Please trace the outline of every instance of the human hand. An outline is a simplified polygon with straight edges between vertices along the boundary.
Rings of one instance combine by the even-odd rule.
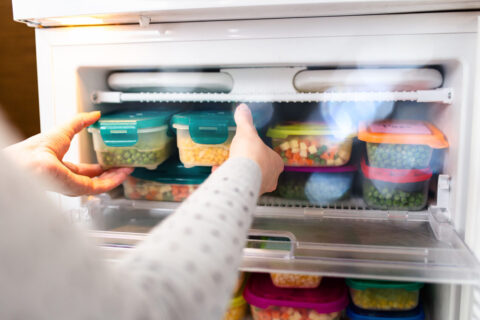
[[[68,150],[73,137],[83,129],[96,122],[100,117],[100,112],[96,111],[94,112],[77,114],[74,118],[65,124],[61,125],[46,133],[41,133],[21,142],[4,149],[5,153],[17,163],[33,171],[33,173],[46,181],[52,190],[71,196],[95,194],[106,192],[118,186],[133,170],[133,168],[115,168],[104,171],[99,164],[75,164],[68,162],[62,160]]]
[[[257,131],[254,126],[251,112],[247,105],[241,103],[237,108],[234,115],[237,128],[230,149],[230,157],[243,157],[248,158],[256,162],[259,166],[262,172],[262,182],[260,190],[260,194],[276,190],[279,175],[284,170],[284,165],[280,156],[263,142],[258,135]]]

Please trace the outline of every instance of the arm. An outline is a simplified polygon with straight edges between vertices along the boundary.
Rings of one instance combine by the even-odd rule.
[[[242,121],[249,122],[247,117],[237,120],[238,128],[231,154],[232,158],[223,165],[171,216],[153,230],[149,238],[114,268],[104,263],[97,251],[80,232],[61,218],[57,210],[49,204],[34,182],[25,183],[30,177],[14,168],[0,156],[0,205],[0,236],[5,238],[0,243],[0,281],[3,291],[0,297],[0,318],[73,319],[99,318],[108,319],[218,319],[222,317],[233,287],[246,235],[259,192],[265,192],[275,187],[275,181],[282,168],[281,161],[273,152],[253,137],[252,127],[242,125]]]

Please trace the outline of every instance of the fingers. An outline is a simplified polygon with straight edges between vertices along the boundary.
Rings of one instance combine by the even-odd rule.
[[[90,177],[95,177],[101,175],[105,170],[101,168],[102,167],[98,164],[86,164],[82,163],[78,164],[75,164],[68,162],[63,161],[64,165],[71,171],[79,175]]]
[[[248,106],[247,105],[242,103],[236,108],[234,116],[235,122],[237,126],[237,132],[251,131],[256,129],[255,128],[253,124],[253,119],[252,114]]]
[[[66,123],[60,126],[58,130],[62,133],[67,135],[70,140],[74,137],[74,135],[78,133],[83,129],[98,121],[101,115],[100,111],[95,111],[87,113],[79,113],[72,119]]]
[[[67,179],[66,188],[69,190],[64,190],[65,194],[73,196],[82,195],[91,195],[103,193],[111,190],[121,184],[126,179],[129,174],[133,172],[133,168],[114,168],[103,172],[100,176],[93,178],[77,174],[71,171],[70,170]]]
[[[109,170],[105,172],[97,178],[92,179],[91,189],[86,192],[89,194],[97,194],[106,192],[120,185],[127,177],[127,176],[133,172],[133,168],[115,168]]]

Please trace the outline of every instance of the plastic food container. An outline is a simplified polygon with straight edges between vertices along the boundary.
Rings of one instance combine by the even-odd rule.
[[[409,282],[395,282],[370,280],[347,279],[346,282],[350,289],[350,293],[353,304],[359,308],[367,310],[386,310],[405,311],[415,309],[419,303],[419,293],[424,284],[423,283]]]
[[[314,289],[302,289],[280,288],[276,287],[272,282],[268,274],[253,274],[250,278],[245,289],[244,294],[245,299],[251,306],[252,315],[254,320],[274,320],[278,319],[293,320],[315,320],[319,319],[332,320],[338,320],[341,318],[343,311],[348,304],[348,296],[347,289],[343,280],[331,278],[323,279],[321,285]]]
[[[277,189],[277,193],[282,197],[287,199],[306,200],[315,204],[327,204],[348,198],[350,194],[355,173],[357,168],[351,165],[350,166],[334,167],[285,167],[285,170],[280,177]]]
[[[322,278],[321,276],[309,275],[305,275],[285,273],[270,273],[271,279],[274,285],[281,288],[315,288],[319,286],[321,282]]]
[[[241,293],[231,300],[228,311],[225,314],[223,320],[243,320],[245,316],[247,308],[247,304],[244,298]]]
[[[362,162],[363,184],[363,197],[368,206],[375,209],[394,210],[408,210],[413,211],[422,209],[426,206],[428,195],[428,188],[432,173],[430,169],[392,169],[376,168],[368,166],[363,158]]]
[[[150,170],[142,168],[137,168],[123,183],[125,198],[136,200],[141,199],[161,201],[182,201],[195,191],[200,184],[210,175],[210,168],[203,167],[185,168],[178,159],[173,159],[167,161],[161,165],[155,170]]]
[[[194,111],[177,114],[172,118],[173,126],[177,132],[177,142],[180,158],[185,167],[200,166],[214,166],[219,165],[228,159],[230,145],[236,130],[236,125],[234,120],[232,111]],[[256,112],[252,114],[255,124],[258,130],[259,128],[257,124],[262,123],[262,116],[261,112]]]
[[[98,161],[103,168],[118,167],[144,167],[150,169],[154,169],[168,158],[172,152],[173,144],[173,138],[167,134],[169,120],[174,112],[168,111],[151,111],[126,111],[102,116],[99,121],[89,127],[88,130],[93,136],[93,143],[96,153]]]
[[[443,149],[448,147],[448,143],[444,135],[436,127],[429,123],[421,121],[404,120],[398,121],[388,121],[378,122],[367,126],[363,123],[359,127],[358,139],[366,142],[368,161],[371,166],[382,168],[405,169],[419,169],[429,167],[433,149]]]
[[[346,315],[348,320],[425,320],[425,314],[422,306],[420,305],[416,308],[410,311],[373,311],[361,309],[352,304],[346,309]]]
[[[290,122],[279,125],[269,129],[267,133],[268,137],[272,138],[272,145],[274,149],[282,158],[285,164],[289,166],[329,167],[345,165],[350,159],[354,134],[342,132],[340,129],[331,128],[325,124],[321,123],[294,123]]]

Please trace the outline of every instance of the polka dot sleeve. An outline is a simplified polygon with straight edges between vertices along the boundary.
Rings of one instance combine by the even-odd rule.
[[[125,270],[130,270],[130,274],[136,279],[135,283],[141,283],[143,292],[151,304],[150,310],[154,313],[158,304],[166,304],[159,311],[168,313],[165,319],[221,319],[230,299],[237,276],[237,272],[241,259],[241,255],[258,197],[261,180],[261,173],[257,164],[245,158],[235,158],[227,161],[206,180],[204,184],[181,205],[176,212],[153,230],[148,239],[138,247],[136,251],[123,262],[120,267]]]
[[[252,161],[245,159],[230,159],[215,172],[179,209],[153,230],[150,237],[117,264],[107,263],[87,235],[66,220],[47,198],[38,183],[27,174],[5,159],[0,152],[0,258],[0,281],[2,288],[0,295],[0,319],[36,319],[40,320],[65,319],[73,320],[96,319],[137,320],[160,319],[176,320],[197,319],[221,319],[230,298],[241,259],[241,254],[259,191],[261,176],[260,168]]]

